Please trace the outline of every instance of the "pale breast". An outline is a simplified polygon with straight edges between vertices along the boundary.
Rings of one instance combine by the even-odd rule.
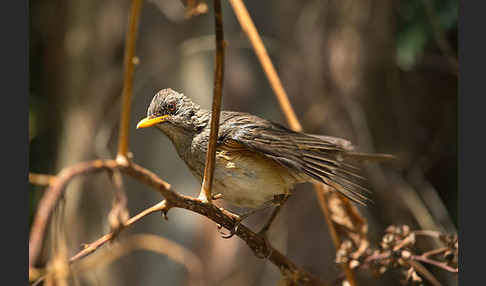
[[[221,150],[217,152],[216,158],[217,162],[215,170],[215,179],[212,194],[220,193],[223,194],[223,199],[233,204],[241,207],[256,208],[261,206],[266,202],[273,200],[275,195],[284,194],[288,194],[290,190],[297,181],[290,175],[287,170],[270,159],[266,158],[262,155],[247,151],[234,152]]]

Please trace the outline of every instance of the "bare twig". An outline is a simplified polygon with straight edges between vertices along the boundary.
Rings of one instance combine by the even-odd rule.
[[[417,261],[418,261],[432,265],[433,265],[447,271],[454,273],[458,273],[458,268],[455,268],[448,265],[446,263],[440,262],[437,261],[424,256],[425,255],[416,256],[418,255],[412,255],[410,259]]]
[[[139,18],[142,5],[142,0],[132,0],[127,35],[125,44],[124,63],[124,84],[122,94],[122,105],[118,146],[118,158],[126,158],[128,154],[128,145],[129,125],[132,93],[133,81],[133,76],[136,62],[135,59],[135,48]]]
[[[39,203],[38,211],[34,220],[31,232],[29,244],[29,269],[35,266],[42,246],[42,242],[47,224],[54,208],[66,185],[76,175],[98,172],[104,170],[118,170],[154,188],[165,198],[168,206],[161,210],[166,211],[172,207],[183,208],[200,214],[212,220],[218,224],[228,229],[233,229],[238,217],[237,215],[220,208],[212,204],[208,204],[198,199],[183,195],[174,191],[169,184],[150,171],[132,162],[121,162],[113,160],[97,160],[83,163],[66,168],[58,175],[54,185],[47,190]],[[327,285],[311,274],[295,265],[291,260],[268,244],[263,237],[255,233],[243,225],[240,225],[236,231],[236,235],[246,242],[249,247],[257,254],[261,256],[268,256],[268,260],[278,267],[283,275],[303,284],[312,285]],[[104,236],[92,245],[93,247],[105,240],[109,240],[111,238]],[[88,249],[82,255],[86,255],[92,252],[92,249]],[[138,215],[136,219],[140,219],[142,215],[146,215],[145,212]],[[126,223],[133,222],[134,217]]]
[[[215,164],[216,148],[219,126],[219,122],[222,98],[222,90],[224,74],[224,39],[221,4],[220,0],[214,0],[215,26],[216,38],[216,61],[214,79],[214,90],[212,107],[210,136],[208,144],[208,150],[206,154],[206,161],[204,171],[204,175],[200,194],[199,198],[205,201],[211,202],[211,191]]]
[[[115,187],[113,203],[112,208],[108,215],[108,219],[111,229],[117,232],[122,229],[125,225],[129,217],[129,213],[127,207],[127,198],[124,190],[122,177],[119,169],[109,173],[110,179]]]
[[[40,253],[45,231],[47,224],[50,219],[53,210],[57,204],[67,182],[77,175],[94,171],[99,171],[101,166],[109,165],[116,168],[117,164],[115,161],[95,161],[93,162],[81,163],[65,169],[58,174],[53,184],[47,189],[39,202],[38,207],[31,230],[29,244],[29,267],[34,267]]]
[[[413,260],[409,260],[411,261],[408,261],[409,265],[413,267],[413,269],[417,271],[425,278],[434,286],[439,286],[443,285],[435,278],[436,277],[422,265],[420,263]]]
[[[107,242],[114,238],[116,232],[112,232],[103,236],[94,242],[89,244],[85,245],[84,249],[79,252],[70,258],[69,262],[74,262],[92,253]],[[128,227],[139,221],[141,219],[152,213],[162,211],[167,211],[167,204],[165,199],[155,205],[144,210],[138,214],[131,218],[126,222],[125,227]]]
[[[247,35],[249,39],[276,96],[279,102],[281,108],[285,115],[290,128],[295,131],[302,131],[302,127],[294,111],[277,73],[269,57],[265,47],[246,8],[242,0],[230,0],[230,2],[242,28],[242,29]],[[320,184],[314,184],[315,192],[323,212],[336,248],[339,248],[341,242],[334,225],[330,217],[324,190],[325,187]],[[345,272],[348,282],[353,286],[357,285],[353,273],[347,264],[341,263],[342,266]],[[342,200],[346,200],[344,197]]]
[[[448,248],[450,247],[444,247],[442,248],[434,249],[426,252],[422,254],[423,257],[427,257],[434,256],[445,252],[450,249]]]
[[[132,251],[138,249],[143,249],[167,255],[171,259],[185,266],[192,277],[194,281],[200,281],[204,278],[202,275],[202,264],[199,258],[190,251],[178,244],[165,238],[149,234],[137,234],[130,237],[101,255],[92,257],[91,259],[87,259],[73,265],[71,271],[62,271],[66,276],[70,273],[74,272],[78,273],[84,271],[101,264],[108,264],[120,257],[127,254]],[[68,260],[59,261],[57,264],[63,264],[65,269],[68,263],[72,264],[80,259],[93,252],[99,247],[109,241],[114,234],[113,232],[104,236],[88,246],[82,251]],[[130,220],[131,224],[137,221],[147,215],[154,212],[163,210],[166,205],[164,200],[151,208],[145,210]],[[33,284],[36,284],[50,276],[57,276],[58,269],[50,267],[42,277],[37,272],[39,279]],[[31,274],[30,279],[35,278]],[[89,249],[89,253],[84,251]]]
[[[193,281],[199,281],[203,279],[202,272],[202,264],[199,258],[190,251],[178,244],[165,238],[151,234],[136,234],[122,241],[111,249],[99,255],[92,256],[73,265],[72,267],[74,272],[81,272],[92,268],[101,264],[108,264],[136,249],[143,249],[166,255],[171,259],[185,266],[192,277]]]
[[[55,179],[55,176],[45,174],[31,173],[30,171],[29,176],[29,182],[34,185],[45,186],[52,185]]]
[[[415,282],[420,282],[422,277],[429,281],[432,285],[439,286],[441,284],[428,269],[423,266],[422,263],[432,265],[452,273],[458,273],[458,267],[454,267],[448,264],[457,256],[457,241],[456,236],[446,235],[436,231],[423,230],[411,231],[407,224],[399,227],[392,225],[387,228],[386,233],[382,239],[379,249],[373,250],[369,248],[361,262],[355,262],[356,267],[368,267],[378,271],[381,275],[390,268],[409,268],[406,272],[406,281],[411,280]],[[421,236],[432,237],[440,240],[448,246],[443,247],[425,252],[420,255],[415,254],[413,247],[415,244],[417,235]],[[440,254],[444,254],[443,261],[431,259],[430,256]]]
[[[260,62],[270,83],[272,88],[276,95],[281,108],[282,109],[291,128],[296,131],[301,131],[302,127],[294,111],[277,73],[269,57],[265,47],[246,8],[246,7],[242,0],[230,0],[230,2],[242,28],[242,29],[247,35]]]

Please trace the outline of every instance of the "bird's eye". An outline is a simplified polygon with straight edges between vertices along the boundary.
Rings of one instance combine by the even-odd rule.
[[[167,104],[167,110],[172,113],[175,112],[176,108],[176,104],[173,102],[171,102]]]

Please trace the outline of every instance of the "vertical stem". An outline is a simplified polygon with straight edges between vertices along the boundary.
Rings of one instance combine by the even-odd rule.
[[[128,152],[128,142],[129,126],[133,81],[133,77],[135,65],[134,56],[135,58],[135,49],[138,23],[142,4],[142,0],[132,0],[128,28],[125,45],[124,60],[124,84],[122,94],[122,104],[121,111],[120,130],[118,144],[118,157],[126,157]]]
[[[231,4],[239,21],[242,28],[247,35],[260,62],[270,83],[272,88],[275,93],[281,108],[284,113],[291,128],[296,131],[301,131],[302,127],[294,111],[277,73],[269,57],[265,47],[246,8],[242,0],[230,0],[230,4]]]
[[[208,150],[206,154],[206,162],[204,172],[204,176],[201,191],[199,198],[203,200],[211,201],[211,191],[215,164],[216,146],[219,128],[219,122],[222,98],[222,91],[224,71],[224,41],[221,0],[214,0],[215,25],[216,41],[216,59],[214,81],[214,88],[212,108],[211,121],[210,138],[208,144]]]

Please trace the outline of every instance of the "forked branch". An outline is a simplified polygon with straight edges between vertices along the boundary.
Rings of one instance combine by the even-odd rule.
[[[234,229],[238,216],[230,212],[201,200],[180,194],[174,191],[169,184],[150,171],[132,162],[125,164],[115,160],[96,160],[75,165],[64,169],[56,178],[55,182],[45,193],[39,204],[39,208],[33,223],[29,244],[29,269],[35,269],[47,224],[56,204],[69,181],[77,175],[99,172],[105,170],[113,171],[118,170],[157,190],[166,200],[165,205],[158,205],[130,219],[127,223],[132,223],[149,213],[161,209],[165,211],[173,207],[186,209],[200,214],[228,229]],[[327,285],[311,274],[295,265],[291,260],[267,243],[265,239],[241,224],[237,229],[236,235],[246,242],[253,251],[260,256],[268,256],[268,260],[278,267],[283,275],[290,278],[294,281],[309,285]],[[71,259],[77,259],[90,253],[111,238],[114,234],[108,234],[99,239],[88,248]]]

